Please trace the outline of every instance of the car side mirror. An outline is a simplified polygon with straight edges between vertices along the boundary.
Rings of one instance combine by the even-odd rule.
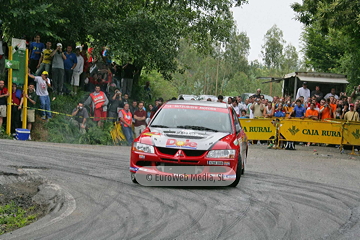
[[[146,121],[146,125],[148,125],[151,119],[150,118],[146,118],[145,123]]]
[[[237,124],[235,125],[236,129],[236,133],[239,133],[241,130],[241,128],[239,124]]]

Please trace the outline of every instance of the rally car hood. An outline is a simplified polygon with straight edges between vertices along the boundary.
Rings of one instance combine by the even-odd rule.
[[[141,135],[140,142],[153,145],[157,147],[165,147],[179,149],[206,150],[209,150],[213,145],[221,139],[230,134],[231,133],[222,132],[200,131],[195,130],[171,128],[150,128],[150,132],[146,132]]]

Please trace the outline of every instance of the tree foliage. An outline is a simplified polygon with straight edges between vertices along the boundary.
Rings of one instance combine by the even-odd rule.
[[[297,19],[306,25],[304,35],[305,51],[305,55],[307,59],[307,64],[321,71],[347,74],[349,79],[352,84],[360,84],[360,71],[358,67],[360,63],[360,44],[359,40],[360,36],[360,5],[359,1],[343,0],[303,0],[302,4],[298,3],[293,3],[292,8],[297,14]]]
[[[112,53],[120,59],[132,57],[140,69],[157,70],[165,74],[174,72],[178,69],[175,59],[178,53],[180,39],[186,39],[192,42],[198,51],[207,52],[211,50],[212,42],[227,42],[234,24],[230,7],[242,5],[247,0],[194,0],[190,1],[176,0],[134,0],[130,1],[118,0],[75,0],[64,3],[60,1],[50,0],[9,0],[2,4],[0,11],[1,19],[4,23],[4,33],[8,38],[13,37],[32,36],[36,33],[41,34],[42,38],[52,41],[60,41],[67,44],[76,42],[93,41],[93,45],[102,46],[111,45]]]

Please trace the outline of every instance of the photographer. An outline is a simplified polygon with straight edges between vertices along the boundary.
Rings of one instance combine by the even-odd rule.
[[[81,134],[85,134],[86,132],[86,122],[89,117],[87,109],[85,108],[84,107],[83,103],[79,102],[77,106],[72,112],[72,117],[70,121],[74,126],[78,127]]]
[[[55,94],[58,93],[61,95],[63,93],[64,75],[64,62],[66,59],[66,57],[62,50],[62,45],[61,43],[57,43],[57,48],[50,54],[50,58],[52,58],[52,70],[53,90]]]
[[[122,103],[122,94],[118,88],[116,88],[113,96],[110,100],[110,104],[111,104],[109,108],[108,117],[109,117],[111,122],[115,122],[118,121],[118,109],[120,106],[121,101]]]
[[[356,86],[355,86],[353,91],[351,95],[351,97],[355,103],[356,100],[360,100],[360,85]],[[350,101],[349,103],[351,103]]]
[[[330,99],[326,100],[326,102],[323,98],[320,102],[320,109],[319,113],[321,114],[321,119],[329,119],[333,117],[332,107],[331,109],[330,104]]]

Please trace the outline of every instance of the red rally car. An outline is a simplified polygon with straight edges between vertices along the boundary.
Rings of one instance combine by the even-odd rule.
[[[156,174],[162,176],[180,174],[172,170],[178,167],[185,167],[191,170],[193,174],[211,174],[213,175],[220,172],[225,176],[229,186],[236,187],[240,180],[241,175],[244,174],[247,155],[247,147],[246,136],[240,124],[235,111],[224,103],[216,102],[190,101],[179,100],[175,101],[170,101],[162,105],[148,124],[146,128],[139,137],[135,139],[132,145],[130,164],[131,180],[135,183],[140,182],[139,174]]]

